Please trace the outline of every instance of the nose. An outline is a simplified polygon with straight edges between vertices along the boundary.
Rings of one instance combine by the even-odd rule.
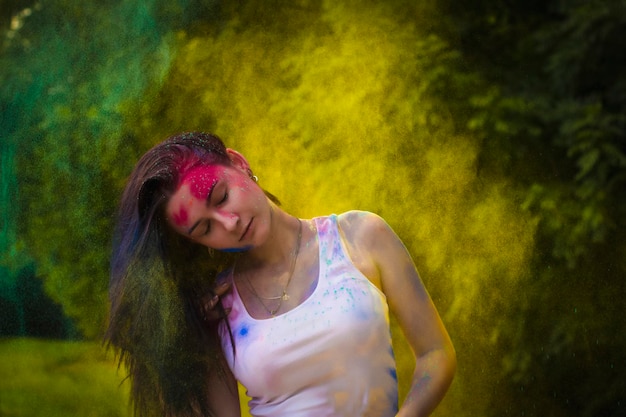
[[[225,230],[231,232],[236,230],[239,221],[239,217],[235,213],[229,212],[218,212],[216,214],[217,220],[221,223]]]

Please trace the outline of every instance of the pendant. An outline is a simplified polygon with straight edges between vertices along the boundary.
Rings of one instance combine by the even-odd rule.
[[[281,297],[282,301],[288,301],[290,297],[289,296],[284,290],[283,293]]]

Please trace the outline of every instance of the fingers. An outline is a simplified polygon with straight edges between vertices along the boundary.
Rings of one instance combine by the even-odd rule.
[[[220,297],[226,293],[230,288],[231,284],[227,281],[217,282],[215,289],[214,287],[213,292],[216,296]]]
[[[216,294],[209,293],[208,295],[203,298],[203,301],[202,305],[205,310],[211,310],[215,308],[219,301],[219,296]],[[209,297],[208,299],[206,298]]]
[[[206,307],[210,309],[214,309],[218,304],[221,297],[229,291],[231,286],[229,282],[223,281],[225,282],[218,283],[214,289],[208,294],[210,298],[206,302]]]
[[[219,311],[215,308],[219,302],[219,296],[211,292],[202,297],[200,301],[199,306],[200,317],[206,322],[218,320],[220,317]]]
[[[199,313],[203,321],[208,322],[219,320],[222,316],[220,309],[216,308],[219,305],[220,297],[227,293],[230,289],[231,285],[228,281],[224,281],[217,283],[213,290],[201,297],[199,301]],[[224,311],[226,315],[230,312],[230,308]]]

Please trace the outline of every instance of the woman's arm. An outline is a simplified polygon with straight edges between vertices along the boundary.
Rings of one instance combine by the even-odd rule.
[[[343,215],[341,223],[350,247],[350,254],[366,275],[385,293],[389,306],[396,317],[416,357],[416,363],[411,386],[407,396],[397,416],[428,416],[442,400],[452,381],[456,368],[456,356],[452,343],[436,309],[421,280],[409,253],[400,239],[384,220],[375,214],[364,212],[350,212]]]
[[[220,375],[216,372],[212,372],[209,377],[207,397],[209,408],[215,417],[241,417],[239,397],[237,381],[228,367],[225,363],[224,375]]]

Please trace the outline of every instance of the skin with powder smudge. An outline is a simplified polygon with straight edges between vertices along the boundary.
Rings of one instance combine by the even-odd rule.
[[[265,226],[268,222],[269,205],[263,192],[249,176],[245,167],[237,166],[212,165],[195,167],[185,174],[179,187],[169,200],[166,210],[170,224],[177,232],[203,245],[225,252],[242,252],[250,249],[260,242],[258,238],[264,234]]]
[[[189,171],[184,177],[179,188],[187,185],[189,188],[189,194],[199,200],[206,201],[218,181],[219,178],[223,176],[223,166],[200,166]],[[192,200],[187,198],[186,204],[182,202],[177,211],[172,214],[172,220],[176,226],[188,226],[189,219],[188,206],[192,205]]]

